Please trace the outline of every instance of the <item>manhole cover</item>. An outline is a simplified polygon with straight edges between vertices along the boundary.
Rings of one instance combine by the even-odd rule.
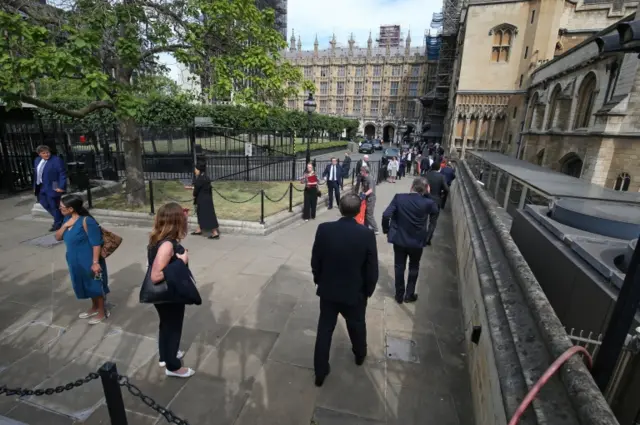
[[[64,242],[60,241],[57,241],[54,234],[47,234],[47,235],[28,240],[23,243],[29,245],[42,247],[46,248],[50,248]]]
[[[386,335],[386,353],[388,359],[397,360],[414,363],[420,363],[415,341],[393,337]]]

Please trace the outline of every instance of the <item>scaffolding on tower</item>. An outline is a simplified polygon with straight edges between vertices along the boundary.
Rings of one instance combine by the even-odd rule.
[[[429,67],[427,79],[427,94],[419,99],[424,109],[422,135],[423,140],[447,144],[445,136],[448,132],[449,113],[448,106],[452,100],[455,89],[452,85],[460,19],[460,8],[462,0],[444,0],[442,13],[433,13],[430,29],[425,33],[426,43],[426,54],[429,60],[436,60],[435,67]]]

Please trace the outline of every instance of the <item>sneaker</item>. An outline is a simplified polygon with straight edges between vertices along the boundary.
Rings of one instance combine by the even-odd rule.
[[[180,350],[179,350],[176,357],[180,360],[181,359],[184,357],[185,353],[184,351]],[[160,367],[166,367],[166,362],[162,361],[160,361],[159,364]]]

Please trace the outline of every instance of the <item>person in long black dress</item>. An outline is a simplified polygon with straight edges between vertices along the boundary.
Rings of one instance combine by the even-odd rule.
[[[206,175],[206,164],[197,164],[195,170],[195,176],[194,183],[192,187],[193,191],[194,204],[196,208],[198,223],[198,228],[190,234],[194,235],[203,235],[203,233],[210,233],[208,239],[219,239],[220,237],[218,230],[219,226],[213,203],[211,181]]]

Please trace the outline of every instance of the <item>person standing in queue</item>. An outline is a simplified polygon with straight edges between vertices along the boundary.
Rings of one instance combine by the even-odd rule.
[[[428,195],[437,205],[440,210],[441,207],[443,194],[448,194],[449,190],[449,187],[446,182],[444,175],[439,172],[440,164],[435,162],[432,165],[430,170],[426,173],[425,177],[430,188],[429,195]],[[426,245],[431,245],[431,241],[437,224],[437,220],[439,215],[439,210],[438,213],[429,219],[428,236]]]
[[[319,181],[318,177],[315,173],[314,168],[312,163],[308,163],[306,170],[300,181],[304,185],[303,202],[303,219],[306,221],[316,218],[316,214],[317,200],[319,196],[318,187]]]
[[[343,161],[342,164],[342,176],[340,184],[341,191],[342,190],[344,189],[344,179],[347,178],[348,180],[351,164],[351,160],[349,152],[345,152],[345,156]]]
[[[455,169],[452,166],[449,160],[445,158],[445,166],[440,168],[440,173],[444,175],[446,184],[450,188],[451,184],[452,184],[456,177]],[[449,192],[443,193],[441,199],[441,209],[444,209]]]
[[[331,159],[331,163],[327,165],[322,175],[323,179],[327,182],[327,187],[329,199],[328,204],[328,209],[332,209],[333,205],[334,195],[337,206],[339,206],[340,200],[340,187],[342,179],[342,169],[338,163],[337,158],[333,157]]]
[[[404,302],[414,302],[419,298],[415,291],[418,277],[421,257],[428,240],[427,222],[438,214],[438,205],[431,199],[424,196],[430,190],[424,178],[415,178],[412,184],[410,194],[396,194],[382,216],[382,228],[387,237],[389,243],[393,244],[394,254],[395,284],[395,299],[400,305]],[[404,278],[408,258],[409,268],[406,283]]]
[[[371,228],[376,235],[380,233],[375,219],[374,212],[376,200],[375,189],[375,183],[371,175],[368,167],[364,166],[360,168],[360,174],[353,192],[359,195],[361,200],[366,200],[365,222],[365,226]]]
[[[53,217],[54,221],[50,231],[56,231],[60,229],[64,218],[59,207],[61,196],[65,193],[67,184],[67,179],[64,162],[59,156],[52,154],[50,148],[44,144],[35,148],[38,155],[34,162],[34,193],[38,201],[47,212]]]
[[[206,163],[200,162],[196,165],[195,174],[194,185],[185,187],[193,190],[193,202],[196,208],[196,212],[198,221],[198,228],[190,235],[203,235],[203,231],[209,234],[208,239],[220,239],[219,230],[219,225],[215,211],[213,200],[211,182],[206,173]]]
[[[330,370],[329,360],[332,337],[339,313],[344,317],[352,346],[356,365],[362,365],[367,354],[366,325],[365,321],[367,302],[374,292],[379,276],[376,239],[372,231],[356,223],[355,218],[360,209],[360,200],[357,195],[350,193],[344,196],[340,205],[341,217],[338,221],[322,223],[318,226],[312,248],[311,265],[314,282],[317,286],[317,294],[320,298],[320,309],[314,353],[315,386],[322,386]]]

